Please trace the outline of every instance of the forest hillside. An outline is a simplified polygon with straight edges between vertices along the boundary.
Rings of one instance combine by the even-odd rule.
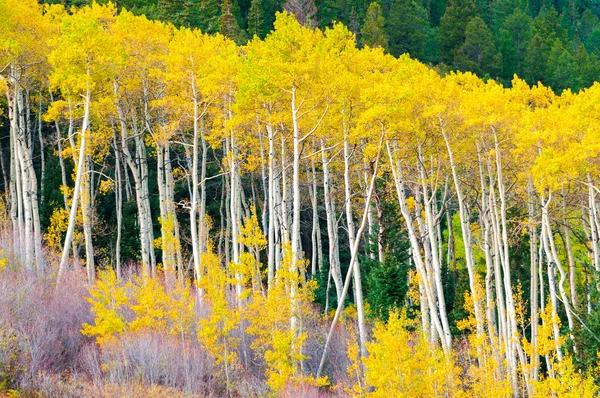
[[[151,19],[108,3],[71,7],[28,0],[0,0],[0,189],[0,395],[54,397],[189,396],[556,397],[597,397],[600,343],[600,83],[554,90],[543,82],[532,84],[517,75],[503,79],[429,65],[378,42],[366,42],[366,22],[358,36],[341,22],[314,28],[311,21],[285,11],[276,13],[271,31],[240,41],[238,17],[231,3],[224,1],[217,32]],[[469,53],[457,49],[455,61]]]
[[[407,52],[415,59],[432,66],[442,73],[452,70],[471,71],[482,77],[492,78],[509,87],[515,73],[531,85],[541,82],[559,92],[567,88],[577,91],[590,85],[600,77],[600,4],[595,0],[497,0],[491,1],[471,0],[224,0],[121,0],[116,3],[136,14],[186,27],[201,29],[205,33],[222,33],[243,45],[256,34],[262,38],[273,29],[276,12],[284,10],[294,14],[303,25],[324,29],[336,22],[344,23],[357,37],[359,45],[380,46],[395,57]],[[43,0],[47,3],[60,3],[68,7],[92,4],[90,0]]]

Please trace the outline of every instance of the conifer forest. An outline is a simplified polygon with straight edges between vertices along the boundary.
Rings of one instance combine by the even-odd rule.
[[[592,0],[357,0],[125,0],[121,2],[0,0],[0,397],[600,397],[600,82],[600,7]]]

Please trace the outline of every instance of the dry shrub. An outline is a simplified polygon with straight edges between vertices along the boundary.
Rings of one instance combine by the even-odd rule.
[[[32,271],[9,267],[0,274],[0,311],[1,317],[0,328],[11,340],[11,347],[18,347],[17,353],[19,373],[11,376],[12,386],[24,384],[39,373],[56,373],[71,372],[76,370],[81,349],[89,340],[80,334],[81,323],[90,320],[89,305],[84,298],[87,292],[80,275],[73,273],[68,276],[58,289],[49,279],[38,276]],[[0,368],[6,364],[0,358]],[[16,356],[13,350],[12,359]]]
[[[152,332],[130,333],[124,335],[119,339],[102,347],[99,357],[102,372],[107,383],[119,385],[136,384],[159,385],[205,396],[221,392],[223,381],[216,378],[213,362],[205,351],[195,342],[185,341],[173,336]]]

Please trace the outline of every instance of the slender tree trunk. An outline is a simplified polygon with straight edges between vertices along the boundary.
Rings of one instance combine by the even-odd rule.
[[[114,135],[115,165],[115,173],[116,181],[115,194],[117,225],[117,233],[115,247],[115,263],[117,279],[122,280],[121,253],[121,245],[122,223],[123,214],[122,213],[122,205],[123,201],[122,194],[123,190],[122,187],[121,156],[116,135],[116,132]]]
[[[331,269],[331,274],[336,290],[336,296],[338,300],[340,300],[343,287],[343,283],[341,277],[341,273],[339,261],[339,251],[337,234],[335,209],[332,202],[331,181],[330,177],[329,164],[330,161],[327,157],[326,147],[322,141],[321,148],[323,169],[324,199],[329,246],[329,265]]]
[[[91,94],[89,88],[88,89],[86,94],[85,103],[84,117],[82,126],[76,178],[68,226],[63,248],[57,278],[57,284],[59,284],[66,270],[68,258],[69,250],[73,236],[78,204],[84,171],[85,163],[86,137],[89,122]]]
[[[344,135],[344,166],[345,204],[349,243],[351,249],[358,245],[358,239],[355,235],[354,225],[352,211],[352,196],[350,184],[350,159],[351,155],[349,146],[347,134]],[[359,336],[361,356],[365,358],[368,354],[366,347],[366,330],[361,278],[360,265],[356,257],[353,262],[349,263],[349,267],[353,269],[353,273],[355,289],[355,302],[357,309]],[[371,207],[370,199],[365,204],[367,219],[368,220]],[[369,193],[369,199],[373,189],[371,186]]]

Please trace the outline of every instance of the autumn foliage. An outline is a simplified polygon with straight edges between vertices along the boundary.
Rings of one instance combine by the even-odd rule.
[[[355,35],[340,23],[323,30],[303,26],[289,13],[278,13],[272,33],[240,45],[221,34],[214,35],[137,16],[110,3],[67,9],[59,5],[43,6],[32,0],[0,0],[0,86],[4,137],[0,143],[4,192],[0,211],[0,390],[83,396],[155,395],[252,396],[348,395],[381,397],[596,396],[600,257],[600,135],[600,85],[558,95],[540,83],[531,87],[516,75],[509,87],[456,70],[443,75],[406,55],[395,58],[376,45],[358,47]]]

